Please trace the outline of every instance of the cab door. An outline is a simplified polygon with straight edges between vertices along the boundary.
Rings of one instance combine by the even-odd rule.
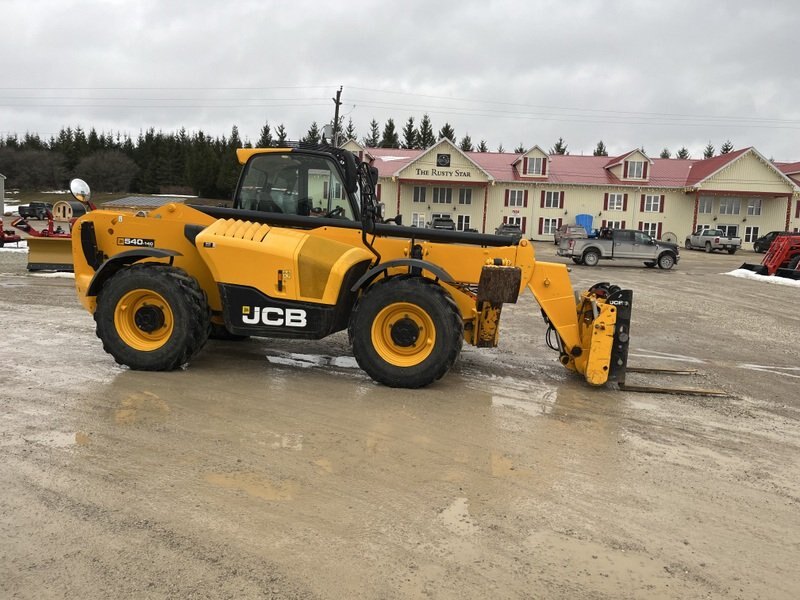
[[[613,258],[633,258],[635,255],[636,247],[634,241],[634,231],[622,230],[613,232]]]

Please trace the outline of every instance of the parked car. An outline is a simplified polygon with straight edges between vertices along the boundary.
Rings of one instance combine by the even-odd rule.
[[[503,223],[495,229],[495,234],[498,235],[514,237],[518,239],[522,237],[522,232],[520,226],[516,224]]]
[[[615,230],[603,229],[598,238],[591,239],[585,238],[562,238],[557,251],[558,255],[570,258],[577,264],[584,264],[588,266],[596,266],[601,259],[630,259],[643,261],[645,265],[650,268],[657,266],[662,269],[671,269],[679,260],[679,249],[677,244],[654,240],[649,234],[636,230]]]
[[[447,217],[438,217],[431,220],[430,228],[437,229],[452,230],[456,230],[456,224],[451,218]]]
[[[715,250],[724,250],[733,255],[741,246],[742,242],[741,238],[729,235],[720,229],[704,229],[700,228],[685,238],[685,249],[703,249],[709,253]]]
[[[756,239],[753,243],[753,248],[755,252],[762,253],[766,253],[774,240],[777,236],[783,233],[787,233],[789,232],[777,231],[772,231]]]
[[[588,234],[586,230],[583,226],[571,224],[565,224],[557,229],[554,234],[554,242],[557,246],[564,237],[568,238],[572,237],[577,238],[589,238]]]
[[[21,218],[43,220],[47,218],[48,212],[52,211],[52,204],[40,202],[31,202],[27,205],[22,205],[18,207],[18,212]]]

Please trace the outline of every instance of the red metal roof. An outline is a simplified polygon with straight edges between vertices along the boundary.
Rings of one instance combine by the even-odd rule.
[[[513,165],[521,156],[517,153],[468,152],[464,154],[497,181],[540,182],[555,184],[673,187],[692,187],[750,150],[746,148],[704,160],[680,159],[652,159],[647,181],[618,179],[607,167],[632,153],[630,152],[611,159],[604,156],[548,155],[547,177],[521,177]],[[375,157],[374,165],[378,168],[381,177],[390,177],[407,166],[427,151],[380,148],[368,148],[369,153]],[[776,165],[783,173],[800,172],[800,162]]]

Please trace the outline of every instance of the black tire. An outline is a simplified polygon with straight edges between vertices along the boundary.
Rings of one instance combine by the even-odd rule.
[[[705,247],[705,252],[707,253],[711,253],[712,251],[712,246],[710,242],[706,242]]]
[[[798,266],[800,263],[800,253],[789,260],[786,268],[790,270],[796,270]]]
[[[736,248],[731,248],[727,250],[729,255],[734,255],[736,251]]]
[[[765,252],[765,251],[760,244],[756,243],[754,243],[753,250],[757,253],[761,253]]]
[[[690,250],[692,250],[692,246],[690,241],[691,240],[687,238],[685,241],[685,249]]]
[[[653,268],[657,266],[655,265],[658,263],[651,261],[645,261],[644,263],[645,267],[649,268]]]
[[[675,256],[671,253],[665,252],[658,257],[658,265],[660,269],[668,270],[672,268],[675,264]]]
[[[353,353],[360,367],[376,381],[390,387],[407,388],[420,388],[438,380],[447,373],[459,356],[463,342],[463,322],[455,302],[438,284],[421,277],[394,277],[374,285],[360,298],[351,315],[348,333],[353,346]],[[418,345],[420,335],[425,335],[431,343]],[[402,328],[397,327],[402,322]]]
[[[187,363],[205,344],[210,332],[210,312],[205,295],[196,280],[181,269],[154,263],[143,263],[122,269],[103,285],[97,298],[97,307],[94,314],[97,336],[102,340],[104,350],[113,356],[117,362],[135,370],[162,371],[174,370]]]
[[[582,257],[582,261],[585,265],[593,267],[597,265],[600,259],[600,255],[598,251],[594,249],[589,249],[584,252]]]

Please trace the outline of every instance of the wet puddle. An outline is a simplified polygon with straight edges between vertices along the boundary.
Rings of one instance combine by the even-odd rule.
[[[212,485],[225,489],[243,492],[249,496],[270,501],[285,501],[294,499],[300,488],[298,482],[290,481],[276,483],[256,473],[248,473],[209,473],[204,476],[205,480]]]

